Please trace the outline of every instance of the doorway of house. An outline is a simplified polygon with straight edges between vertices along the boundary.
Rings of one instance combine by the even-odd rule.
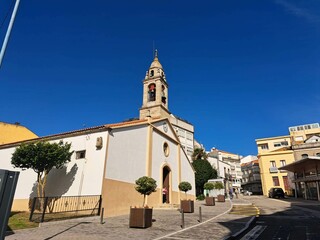
[[[163,167],[163,184],[162,195],[163,193],[162,203],[170,203],[169,199],[170,185],[169,186],[170,180],[169,182],[170,178],[170,173],[171,171],[169,167],[168,166],[164,166],[166,167]]]

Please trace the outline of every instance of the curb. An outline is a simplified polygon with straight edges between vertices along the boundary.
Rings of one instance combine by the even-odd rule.
[[[257,216],[253,216],[246,224],[244,228],[243,228],[237,232],[226,238],[223,239],[226,240],[240,239],[240,237],[242,237],[247,230],[254,224],[255,224],[256,221],[258,217]]]

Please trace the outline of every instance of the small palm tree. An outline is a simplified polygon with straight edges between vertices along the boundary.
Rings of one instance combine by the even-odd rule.
[[[143,208],[145,205],[145,200],[146,196],[152,194],[150,193],[156,192],[157,185],[155,180],[153,178],[145,176],[143,176],[135,181],[136,185],[135,190],[144,195],[143,202]]]
[[[181,182],[178,186],[180,191],[184,191],[186,196],[186,200],[187,198],[187,191],[191,190],[192,188],[191,184],[189,182],[183,181],[185,182]]]

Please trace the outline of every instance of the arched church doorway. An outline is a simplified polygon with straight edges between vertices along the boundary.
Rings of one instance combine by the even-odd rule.
[[[169,196],[170,190],[170,174],[171,170],[168,166],[164,166],[163,169],[163,187],[162,192],[163,194],[162,203],[170,203],[170,194]]]

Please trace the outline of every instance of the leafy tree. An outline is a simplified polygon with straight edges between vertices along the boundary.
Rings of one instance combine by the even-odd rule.
[[[185,192],[186,197],[187,199],[187,191],[191,190],[192,189],[192,185],[188,182],[184,181],[182,183],[181,181],[179,185],[178,186],[179,190]]]
[[[217,177],[217,171],[214,169],[213,168],[210,163],[206,160],[196,159],[198,160],[194,160],[192,164],[196,172],[195,174],[196,188],[196,192],[197,196],[201,194],[203,194],[203,187],[206,182],[210,179],[218,178]]]
[[[214,184],[212,182],[208,182],[204,184],[203,188],[207,190],[209,190],[209,191],[214,189]],[[207,191],[207,196],[209,196],[209,194]]]
[[[143,204],[143,208],[145,205],[145,201],[146,195],[150,195],[151,193],[156,192],[157,185],[155,180],[153,178],[145,176],[143,176],[135,181],[136,185],[135,190],[144,195]]]
[[[207,190],[213,190],[214,188],[214,184],[210,182],[206,182],[208,183],[205,183],[203,188]]]
[[[61,169],[67,162],[70,162],[73,151],[70,151],[71,144],[61,142],[59,143],[51,143],[43,141],[41,141],[34,143],[28,143],[22,144],[18,147],[12,155],[11,163],[16,167],[24,169],[30,169],[34,170],[37,174],[37,191],[38,197],[45,197],[45,188],[48,174],[51,170],[53,168]]]
[[[224,186],[222,182],[215,182],[214,187],[216,189],[220,190],[224,188]]]

